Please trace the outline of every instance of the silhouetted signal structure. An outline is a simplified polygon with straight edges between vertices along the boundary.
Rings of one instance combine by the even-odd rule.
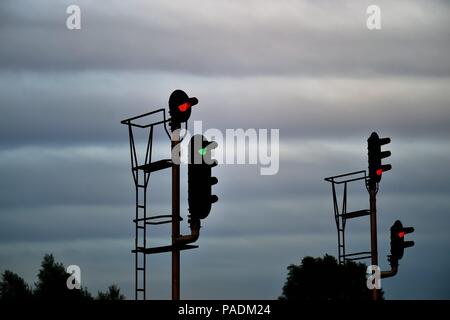
[[[367,140],[368,146],[368,177],[365,171],[359,171],[327,178],[324,179],[332,183],[333,199],[335,218],[338,231],[338,240],[339,262],[341,264],[348,260],[371,258],[371,265],[378,265],[377,232],[377,214],[376,197],[383,172],[391,170],[392,166],[389,164],[383,164],[382,160],[390,156],[392,152],[380,150],[382,146],[390,143],[391,138],[380,138],[376,132],[373,132]],[[353,254],[347,254],[345,248],[345,229],[346,219],[358,217],[367,215],[370,215],[371,250],[368,252],[361,252]],[[397,272],[398,266],[398,261],[402,258],[404,248],[414,245],[411,241],[404,241],[404,235],[413,232],[414,228],[404,228],[400,221],[396,221],[391,229],[391,254],[388,259],[392,270],[380,273],[382,278],[394,276]],[[370,206],[370,210],[361,210],[347,213],[347,183],[364,179],[369,196]],[[343,200],[342,211],[340,212],[337,200],[336,191],[336,185],[344,184]],[[373,293],[374,300],[378,300],[378,290],[374,288]]]
[[[188,193],[189,211],[192,219],[205,219],[210,213],[212,204],[218,201],[218,197],[216,195],[212,195],[212,185],[215,185],[218,181],[216,177],[212,177],[212,168],[216,166],[217,162],[211,158],[211,154],[212,150],[217,147],[217,143],[208,141],[203,135],[196,135],[191,138],[189,146],[188,182]]]
[[[172,154],[172,159],[163,159],[152,161],[153,134],[155,127],[162,125],[170,140],[172,152],[180,142],[179,129],[182,123],[187,123],[191,113],[191,107],[198,103],[197,98],[189,97],[183,90],[174,90],[169,99],[169,111],[171,115],[171,119],[166,119],[166,109],[160,109],[121,121],[121,123],[128,126],[132,172],[135,185],[135,225],[135,247],[132,251],[135,255],[135,299],[146,299],[146,255],[167,252],[172,252],[172,300],[179,300],[180,294],[179,288],[180,280],[180,251],[199,247],[191,244],[199,238],[200,218],[206,217],[210,212],[200,211],[190,215],[198,218],[188,220],[191,232],[187,235],[180,235],[180,221],[182,221],[180,214],[180,168],[179,161],[174,161],[173,157],[178,155]],[[147,209],[147,190],[151,173],[172,168],[172,214],[162,214],[150,216]],[[152,247],[147,247],[147,226],[165,224],[172,223],[172,245]],[[147,140],[143,163],[140,163],[135,138],[134,130],[146,130]],[[205,149],[206,158],[210,156],[206,150],[212,149],[212,145],[208,144]],[[218,199],[211,196],[209,210],[212,203]],[[149,122],[149,118],[159,117],[157,121]],[[170,134],[165,124],[170,123],[171,132]]]

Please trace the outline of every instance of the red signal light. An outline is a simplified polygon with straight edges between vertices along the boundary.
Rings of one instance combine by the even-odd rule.
[[[377,175],[380,176],[382,175],[383,171],[382,169],[377,169],[376,172]]]
[[[191,105],[190,106],[189,102],[186,102],[178,106],[178,109],[182,112],[184,112],[189,109]]]
[[[404,238],[405,234],[405,232],[404,231],[400,231],[398,234],[398,235],[400,238]]]

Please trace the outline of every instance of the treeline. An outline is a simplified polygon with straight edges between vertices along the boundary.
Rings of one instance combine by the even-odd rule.
[[[115,285],[111,285],[106,292],[99,291],[95,297],[88,291],[86,287],[82,287],[79,289],[69,289],[67,285],[67,281],[70,276],[62,263],[56,262],[52,254],[46,254],[43,258],[39,272],[37,276],[37,281],[33,287],[26,283],[24,279],[14,272],[7,270],[1,275],[0,288],[0,300],[30,300],[34,299],[53,300],[119,300],[124,300],[125,296],[120,293],[120,289]]]

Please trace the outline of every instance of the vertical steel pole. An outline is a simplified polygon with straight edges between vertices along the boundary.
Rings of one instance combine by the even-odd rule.
[[[180,251],[176,244],[176,240],[180,235],[180,166],[178,161],[174,161],[174,156],[179,158],[179,155],[172,154],[172,227],[172,300],[180,300]],[[179,126],[173,125],[172,128],[171,151],[180,143]]]
[[[370,216],[371,238],[371,264],[378,267],[378,261],[377,240],[377,220],[376,215],[377,211],[376,206],[376,186],[371,184],[369,188],[370,202]],[[378,300],[378,289],[374,288],[373,291],[373,300]]]

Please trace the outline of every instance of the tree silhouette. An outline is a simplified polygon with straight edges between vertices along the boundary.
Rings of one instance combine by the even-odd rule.
[[[27,300],[32,298],[32,292],[30,288],[23,278],[12,272],[6,269],[2,275],[2,279],[0,283],[0,300]]]
[[[288,274],[286,282],[283,288],[282,296],[278,299],[289,300],[370,300],[372,296],[366,285],[366,266],[361,263],[356,263],[350,261],[343,265],[338,264],[337,260],[332,256],[326,255],[322,258],[305,257],[299,266],[295,265],[288,266]],[[383,297],[383,291],[379,296]]]
[[[96,299],[99,300],[124,300],[125,298],[125,296],[121,294],[120,295],[120,290],[116,285],[112,285],[108,287],[108,292],[104,293],[100,291],[99,291]]]
[[[77,300],[93,300],[92,295],[88,292],[86,287],[78,289],[68,289],[67,284],[67,280],[70,275],[65,269],[63,264],[56,262],[52,254],[46,254],[43,258],[38,275],[38,280],[35,284],[34,290],[18,275],[8,270],[4,271],[0,284],[0,300],[14,300],[37,299]],[[125,296],[120,293],[120,289],[115,285],[111,285],[106,293],[98,292],[97,300],[124,300]]]
[[[62,263],[56,263],[52,254],[46,254],[43,259],[40,270],[38,274],[38,282],[35,283],[34,295],[39,299],[55,299],[64,300],[68,299],[83,300],[91,300],[92,297],[85,287],[79,290],[75,289],[72,290],[68,289],[66,282],[70,275],[66,271]]]

